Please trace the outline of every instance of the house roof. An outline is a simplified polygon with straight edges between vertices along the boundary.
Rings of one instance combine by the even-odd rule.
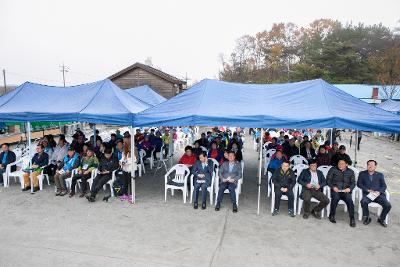
[[[372,99],[372,94],[373,88],[379,88],[379,95],[378,93],[379,99],[385,99],[382,94],[383,93],[383,89],[382,85],[377,85],[357,84],[335,84],[333,85],[349,94],[353,95],[353,96],[363,100]]]
[[[186,84],[186,81],[184,81],[166,73],[162,71],[147,65],[138,62],[108,77],[108,79],[112,80],[136,68],[140,68],[149,72],[163,79],[175,84]]]

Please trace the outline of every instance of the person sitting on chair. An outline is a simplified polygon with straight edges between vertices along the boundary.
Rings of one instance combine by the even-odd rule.
[[[116,147],[114,151],[113,155],[118,161],[121,160],[123,154],[123,150],[124,144],[122,140],[118,140],[116,144]]]
[[[238,162],[241,162],[243,159],[243,157],[241,149],[239,149],[238,145],[235,143],[233,143],[232,146],[231,151],[235,153],[235,157]]]
[[[144,150],[146,154],[143,159],[145,162],[145,159],[150,158],[152,156],[151,153],[153,149],[153,146],[150,141],[150,137],[151,136],[147,135],[143,138],[145,139],[138,145],[139,150],[142,149]]]
[[[58,196],[63,196],[67,194],[67,189],[65,183],[65,179],[71,176],[71,172],[75,169],[78,168],[80,161],[79,154],[75,152],[73,147],[70,147],[67,154],[59,166],[60,169],[56,171],[56,174],[54,175],[54,179],[56,187],[56,191],[55,195]]]
[[[276,169],[280,168],[283,162],[287,160],[285,156],[283,154],[281,150],[277,150],[273,156],[271,158],[270,162],[269,162],[267,170],[273,174],[274,173]]]
[[[47,165],[49,159],[48,155],[44,152],[44,148],[43,145],[39,144],[36,148],[36,152],[31,161],[33,163],[32,164],[29,170],[25,170],[25,172],[23,176],[25,188],[21,191],[27,191],[31,189],[30,182],[30,174],[32,178],[33,188],[34,186],[33,191],[35,192],[39,190],[39,182],[38,177],[41,173],[43,169],[43,167]]]
[[[331,161],[331,165],[334,166],[338,166],[338,164],[339,160],[343,159],[347,164],[347,165],[351,165],[352,163],[352,161],[349,155],[347,154],[346,153],[346,147],[343,145],[341,145],[338,152],[332,156]]]
[[[192,169],[192,174],[194,175],[194,179],[193,183],[194,187],[194,209],[198,209],[198,201],[200,187],[202,192],[202,209],[206,209],[207,188],[211,185],[212,178],[213,172],[213,162],[207,158],[207,152],[202,152],[199,157],[199,160],[197,160]]]
[[[320,145],[319,148],[318,153],[316,157],[317,165],[320,166],[326,165],[329,166],[331,161],[330,157],[325,148],[325,145]]]
[[[104,154],[100,160],[100,162],[97,175],[94,179],[93,181],[92,188],[89,195],[86,196],[89,202],[95,202],[95,198],[97,194],[100,190],[112,177],[112,172],[116,170],[118,168],[119,164],[118,160],[114,157],[112,155],[112,151],[110,148],[106,148]],[[112,188],[109,189],[112,190]]]
[[[287,145],[284,146],[283,151],[286,156],[290,159],[291,157],[295,155],[299,155],[299,149],[295,144],[295,138],[293,137],[289,139]]]
[[[371,222],[371,218],[369,216],[369,212],[368,205],[372,202],[377,203],[382,206],[382,211],[378,219],[378,223],[384,227],[388,227],[385,221],[387,215],[391,208],[391,203],[387,200],[385,192],[387,188],[384,177],[382,173],[376,171],[377,162],[374,160],[368,160],[367,165],[367,170],[360,172],[358,178],[357,185],[362,191],[363,196],[360,202],[361,203],[363,218],[363,224],[367,225]]]
[[[82,193],[78,196],[81,198],[85,196],[87,189],[87,180],[91,178],[91,173],[94,169],[98,167],[99,163],[98,159],[96,157],[92,148],[88,148],[86,155],[83,157],[78,167],[78,172],[72,178],[71,187],[71,191],[69,197],[73,197],[75,194],[75,187],[78,180],[81,180],[81,187]]]
[[[208,158],[212,158],[217,160],[219,163],[223,157],[223,153],[222,151],[218,149],[217,145],[218,144],[214,141],[211,142],[211,147],[208,153]]]
[[[291,217],[295,217],[294,208],[294,197],[293,188],[296,183],[296,176],[290,168],[290,164],[288,161],[284,161],[281,166],[275,170],[271,179],[274,187],[275,197],[274,211],[273,211],[272,215],[275,216],[279,214],[280,203],[282,195],[287,195],[288,199],[288,212]]]
[[[118,181],[121,186],[121,190],[120,194],[122,197],[121,199],[123,200],[127,198],[129,194],[128,189],[129,191],[129,185],[131,181],[132,173],[133,170],[134,172],[137,168],[136,161],[136,157],[133,158],[134,165],[132,165],[131,150],[130,146],[126,145],[124,145],[122,158],[119,161],[120,170],[117,171],[116,176],[116,177]]]
[[[316,154],[314,149],[312,148],[311,143],[310,141],[306,141],[305,140],[304,145],[300,150],[300,155],[307,159],[307,160],[311,160],[311,159],[315,158]]]
[[[199,143],[199,146],[202,146],[208,149],[209,147],[209,142],[207,138],[205,133],[201,133],[201,138],[196,141]]]
[[[186,146],[185,149],[185,153],[180,159],[178,163],[186,165],[188,167],[192,167],[195,163],[197,159],[196,157],[197,156],[192,153],[192,147],[190,146]]]
[[[219,177],[220,179],[219,184],[219,188],[217,202],[215,209],[216,211],[220,211],[220,206],[223,198],[224,192],[227,188],[229,191],[231,200],[233,207],[233,212],[235,213],[238,211],[236,199],[236,189],[238,182],[242,175],[241,163],[237,162],[235,158],[235,152],[230,151],[228,155],[229,161],[224,162],[219,169]]]
[[[45,169],[45,173],[46,173],[50,176],[54,175],[57,169],[57,166],[62,162],[68,151],[68,145],[65,139],[65,137],[60,137],[57,145],[54,149],[53,153],[49,160],[49,164]]]
[[[16,156],[14,152],[9,149],[9,144],[5,143],[1,145],[2,151],[0,154],[0,185],[2,185],[4,181],[3,180],[3,175],[6,171],[6,169],[7,165],[12,163],[16,161]],[[16,165],[15,165],[11,167],[11,172],[12,172],[16,171]]]
[[[302,191],[300,198],[304,199],[303,200],[304,206],[304,211],[303,218],[306,219],[309,217],[310,213],[311,199],[314,198],[319,201],[318,205],[317,205],[311,210],[311,214],[317,219],[321,219],[321,212],[330,202],[328,197],[323,193],[323,189],[327,184],[326,180],[323,173],[317,169],[317,160],[313,159],[309,161],[309,168],[302,171],[298,179],[298,183],[303,186]]]
[[[268,150],[272,149],[281,150],[283,149],[281,145],[277,143],[277,140],[279,140],[275,137],[274,136],[271,140],[271,143],[268,144],[267,149]]]
[[[355,228],[356,224],[354,217],[354,204],[352,198],[352,191],[355,186],[355,176],[354,171],[349,168],[347,163],[345,159],[340,159],[337,166],[332,167],[329,171],[327,175],[327,182],[331,190],[331,203],[329,219],[331,223],[336,223],[335,216],[337,206],[339,201],[342,200],[346,203],[348,209],[350,221],[350,226]]]

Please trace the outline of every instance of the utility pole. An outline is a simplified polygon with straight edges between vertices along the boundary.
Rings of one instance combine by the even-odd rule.
[[[65,73],[69,71],[68,69],[69,68],[65,66],[63,62],[63,65],[59,67],[61,67],[60,73],[61,71],[62,73],[63,79],[63,83],[64,87],[66,86],[65,79]]]
[[[3,72],[4,89],[4,93],[5,95],[7,91],[6,76],[6,72],[4,68],[2,72]]]

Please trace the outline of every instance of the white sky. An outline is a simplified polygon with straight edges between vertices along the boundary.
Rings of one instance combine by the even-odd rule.
[[[19,84],[27,80],[46,84],[61,85],[63,79],[58,67],[64,62],[71,71],[66,75],[67,86],[102,79],[138,61],[143,63],[147,57],[151,57],[154,66],[180,78],[185,77],[186,71],[190,79],[216,78],[220,67],[219,54],[223,53],[228,57],[234,47],[236,39],[245,34],[252,34],[270,28],[274,22],[292,22],[304,27],[315,19],[324,18],[337,19],[344,23],[348,22],[369,24],[380,23],[391,28],[395,27],[400,19],[400,0],[337,0],[333,1],[321,0],[295,0],[265,1],[245,0],[241,1],[229,0],[204,0],[200,1],[186,0],[152,0],[132,1],[114,0],[110,1],[96,0],[0,0],[0,69],[7,69],[7,84]]]

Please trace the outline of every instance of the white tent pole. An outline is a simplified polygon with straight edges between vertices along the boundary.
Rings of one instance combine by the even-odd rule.
[[[31,123],[29,122],[26,123],[27,139],[28,152],[29,162],[29,168],[31,168],[32,164],[32,159],[31,136]],[[33,194],[33,184],[32,175],[32,171],[30,171],[30,178],[31,194]]]
[[[354,146],[355,152],[354,167],[358,166],[357,165],[357,155],[358,139],[358,132],[356,129],[355,137]]]
[[[330,141],[330,146],[333,147],[333,128],[331,128]]]
[[[93,146],[93,150],[96,146],[96,136],[97,138],[96,133],[96,124],[93,124],[93,138],[94,136],[93,141],[93,145],[92,143]]]
[[[134,159],[135,153],[134,148],[135,150],[134,130],[133,126],[130,126],[131,138],[131,143],[130,141],[131,147],[131,168],[131,181],[132,199],[132,204],[136,203],[135,202],[136,193],[135,186],[135,170],[133,169],[134,163],[135,165]]]
[[[258,202],[257,215],[261,214],[260,213],[260,205],[261,187],[262,171],[262,167],[263,157],[262,159],[263,153],[263,143],[264,129],[261,130],[260,142],[259,163],[259,168],[258,172],[259,176],[258,185]]]

